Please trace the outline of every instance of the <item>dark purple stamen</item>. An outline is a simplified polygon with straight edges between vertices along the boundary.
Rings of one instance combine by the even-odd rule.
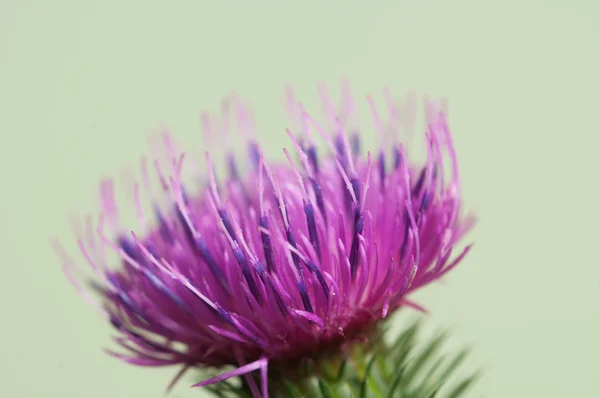
[[[355,205],[353,202],[353,197],[350,191],[346,187],[346,183],[342,177],[340,176],[342,179],[342,185],[344,192],[344,196],[348,217],[354,217]],[[350,181],[352,192],[357,200],[360,198],[360,182],[357,177],[350,177]]]
[[[107,295],[109,294],[107,289],[95,280],[92,279],[87,281],[88,286],[94,291],[99,294],[102,295]]]
[[[343,138],[341,134],[337,134],[334,140],[334,145],[341,164],[343,164],[342,165],[345,171],[346,167],[345,147],[344,143]]]
[[[233,318],[232,318],[230,313],[226,309],[222,307],[218,304],[215,304],[217,308],[216,308],[215,312],[226,322],[232,326],[237,329],[236,325],[235,327],[235,322],[233,322]]]
[[[353,206],[354,206],[352,197],[351,192],[347,189],[346,182],[340,173],[339,179],[340,177],[341,188],[347,214],[351,216],[353,211]],[[347,169],[341,162],[341,158],[337,158],[344,171],[347,175]],[[355,182],[352,177],[350,181],[352,188],[353,192],[355,190],[354,186]],[[356,196],[357,199],[360,196]]]
[[[254,268],[258,274],[261,278],[261,281],[264,277],[266,272],[266,270],[263,264],[260,260],[261,259],[256,259],[256,261],[254,265]]]
[[[308,142],[304,137],[300,136],[296,138],[297,140],[298,145],[302,151],[302,152],[306,152],[309,146]]]
[[[146,315],[136,304],[130,296],[125,292],[116,276],[111,272],[105,272],[108,279],[113,285],[116,290],[116,295],[118,300],[133,314],[139,318],[139,319],[148,324],[151,324]]]
[[[312,144],[311,147],[310,145],[306,151],[305,151],[308,157],[309,161],[310,164],[313,169],[315,174],[319,174],[319,166],[317,153],[316,149]]]
[[[117,237],[117,242],[119,246],[125,253],[128,256],[135,261],[141,264],[145,264],[145,260],[141,257],[138,248],[128,239],[124,236]]]
[[[299,275],[299,279],[297,282],[297,287],[301,297],[304,307],[306,311],[313,312],[312,304],[311,304],[306,287],[303,271],[301,265],[299,256],[293,251],[291,251],[291,255],[293,263],[297,270]],[[286,237],[289,244],[295,249],[297,249],[297,245],[295,239],[291,226],[287,225],[286,228]],[[286,211],[280,208],[280,214],[284,223],[287,224],[286,217],[285,212]],[[279,202],[280,198],[279,200],[276,189],[274,191],[275,199]],[[283,208],[287,207],[283,201],[279,203]],[[274,190],[276,188],[273,186]]]
[[[262,299],[259,293],[258,287],[252,273],[245,256],[239,246],[232,246],[232,250],[235,258],[241,268],[243,276],[247,283],[251,293],[260,304]]]
[[[181,210],[177,205],[175,208],[176,215],[179,222],[183,229],[184,234],[190,245],[190,246],[195,247],[196,244],[193,232],[189,227],[187,223],[184,215]]]
[[[233,180],[237,180],[239,179],[239,175],[237,166],[234,155],[230,153],[227,156],[227,160],[229,171],[230,176]]]
[[[149,241],[145,243],[145,247],[148,252],[155,258],[158,259],[159,257],[154,246],[151,242],[150,243]]]
[[[293,250],[291,254],[293,262],[299,274],[299,280],[297,283],[298,289],[304,305],[305,309],[309,312],[313,312],[312,305],[309,298],[299,257]],[[297,247],[294,235],[289,225],[286,229],[286,233],[287,239],[291,246],[296,250]]]
[[[210,270],[214,275],[221,286],[228,294],[230,293],[227,287],[225,275],[219,266],[210,252],[206,243],[203,238],[196,238],[196,243],[194,246]]]
[[[395,148],[394,151],[394,169],[398,169],[400,166],[402,161],[402,157],[401,153],[399,149]]]
[[[244,328],[239,327],[233,319],[231,313],[226,310],[218,304],[216,304],[217,310],[218,315],[229,324],[243,335],[248,338],[254,342],[257,342],[257,338],[254,335]]]
[[[158,344],[154,343],[141,335],[130,329],[125,326],[123,322],[119,319],[112,315],[110,317],[110,323],[118,330],[127,333],[137,340],[141,345],[145,345],[159,351],[164,352],[168,352],[168,349]]]
[[[362,234],[363,229],[364,225],[364,214],[361,214],[358,209],[354,209],[354,218],[355,230],[352,241],[351,246],[349,262],[350,260],[351,274],[353,279],[356,275],[356,272],[358,267],[359,259],[359,235]]]
[[[253,166],[255,170],[259,170],[258,169],[260,162],[260,156],[261,156],[257,146],[256,142],[251,142],[249,147],[250,157]]]
[[[234,240],[236,240],[236,235],[230,220],[227,212],[223,209],[218,209],[218,213],[224,225],[227,232],[232,238]]]
[[[249,289],[255,298],[256,298],[260,303],[261,299],[256,282],[253,276],[247,260],[239,246],[231,246],[235,258],[242,270],[243,275],[248,284]],[[237,245],[237,239],[236,234],[231,223],[228,213],[224,209],[219,209],[218,213],[224,225],[227,232],[231,237],[231,238]]]
[[[211,272],[215,277],[220,285],[227,294],[231,294],[226,283],[226,278],[224,273],[219,266],[212,255],[205,241],[200,237],[195,237],[192,230],[191,230],[179,208],[178,207],[176,212],[185,234],[192,248],[198,253],[201,258],[208,266]]]
[[[230,153],[227,157],[228,164],[231,181],[235,181],[238,185],[246,202],[251,202],[249,193],[244,184],[240,176],[237,165],[234,155]]]
[[[305,281],[301,280],[297,282],[297,288],[301,297],[304,307],[308,312],[314,312],[312,305],[310,301]]]
[[[360,199],[360,184],[361,186],[359,179],[356,177],[352,177],[350,180],[355,198],[358,200]]]
[[[335,140],[335,145],[337,153],[336,157],[343,171],[348,175],[348,168],[347,159],[345,155],[345,149],[342,137],[338,135]],[[343,188],[346,186],[344,179],[340,174],[340,182],[342,186],[344,199],[347,212],[352,215],[352,198],[350,192],[346,189]],[[353,183],[353,181],[350,182]]]
[[[140,321],[152,327],[159,329],[162,334],[166,336],[173,335],[172,331],[166,328],[159,323],[155,321],[144,312],[124,290],[115,274],[108,272],[106,274],[107,278],[112,284],[116,291],[114,299],[121,304],[130,312],[131,316],[135,316]],[[114,294],[107,289],[94,282],[91,282],[91,287],[102,295],[106,296]],[[111,322],[119,331],[123,326],[122,321],[111,316]]]
[[[405,208],[403,215],[403,220],[404,230],[401,247],[400,250],[400,259],[401,261],[404,257],[405,252],[408,241],[408,235],[410,227],[410,218],[407,210]]]
[[[310,241],[318,256],[321,260],[321,253],[319,239],[314,212],[313,204],[307,201],[304,205],[304,209],[306,217],[309,236]]]
[[[172,349],[151,341],[147,338],[138,333],[126,328],[123,329],[128,333],[134,338],[136,339],[138,344],[147,346],[151,349],[165,353],[173,353]],[[173,333],[168,333],[171,334]]]
[[[355,156],[356,155],[360,154],[361,146],[360,135],[357,131],[351,135],[351,146],[352,152]]]
[[[118,319],[114,315],[110,315],[110,322],[117,330],[126,332],[138,340],[138,343],[145,345],[159,351],[168,352],[168,349],[160,345],[149,340],[138,333],[126,327],[122,320]],[[164,336],[168,338],[172,338],[174,334],[173,331],[170,330],[161,325],[160,323],[148,321],[145,317],[142,317],[141,313],[133,308],[123,303],[137,318],[143,322],[156,328]],[[118,299],[122,300],[121,298]]]
[[[310,272],[314,274],[317,278],[323,290],[324,294],[326,298],[329,298],[329,288],[325,279],[323,275],[315,263],[311,261],[307,261],[306,265]]]
[[[310,180],[315,196],[317,202],[317,206],[322,215],[325,222],[327,225],[327,214],[325,210],[325,207],[323,195],[321,187],[317,180],[313,178],[310,179]]]
[[[150,284],[170,299],[181,309],[188,314],[192,314],[183,301],[162,282],[160,278],[153,274],[147,266],[147,262],[141,255],[140,251],[130,240],[123,236],[120,236],[117,240],[121,248],[127,255],[141,266],[141,271],[148,280]]]
[[[159,228],[160,233],[162,238],[172,245],[174,241],[171,231],[168,224],[167,223],[159,208],[155,204],[154,209],[155,216],[158,222]]]
[[[412,190],[412,194],[414,198],[415,197],[420,193],[424,183],[427,169],[426,167],[423,167],[415,184]]]
[[[263,250],[265,257],[267,265],[267,269],[269,273],[274,272],[274,266],[273,253],[270,235],[261,230],[261,238]],[[268,216],[265,215],[260,218],[259,224],[264,230],[268,230]]]
[[[151,284],[154,287],[158,290],[169,299],[174,302],[176,306],[186,313],[187,315],[192,316],[192,312],[190,310],[180,297],[177,295],[164,284],[161,279],[151,272],[148,268],[144,267],[142,270],[145,276]]]
[[[287,239],[291,246],[295,249],[297,248],[297,243],[296,245],[295,237],[292,231],[291,226],[286,227],[286,235]],[[298,255],[294,252],[292,250],[291,255],[294,263],[297,269],[301,269],[300,264],[300,259]]]
[[[111,315],[110,318],[110,322],[115,328],[116,329],[120,331],[123,327],[123,322],[119,319]]]
[[[343,171],[347,174],[348,172],[348,168],[347,159],[345,155],[345,147],[342,135],[337,134],[334,140],[334,144],[335,148],[337,154],[336,157]],[[350,194],[347,190],[342,188],[346,209],[349,214],[352,214],[352,198]],[[340,176],[340,182],[343,188],[346,184],[341,174]]]
[[[384,186],[385,180],[385,171],[386,173],[385,166],[385,155],[383,151],[384,150],[380,151],[378,162],[380,179],[381,186],[382,192],[385,188],[385,184]]]
[[[428,190],[425,190],[420,205],[420,211],[421,213],[427,210],[428,207],[430,203],[431,197],[431,196]]]
[[[183,201],[183,203],[186,205],[184,206],[189,206],[189,196],[186,189],[185,189],[182,184],[181,189],[181,193]]]
[[[263,281],[267,283],[273,294],[278,307],[281,313],[284,315],[287,313],[287,308],[285,304],[284,303],[282,298],[278,292],[272,279],[270,274],[265,274],[264,277]]]

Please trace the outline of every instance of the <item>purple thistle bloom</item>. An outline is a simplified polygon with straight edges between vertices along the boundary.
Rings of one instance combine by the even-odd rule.
[[[109,320],[120,335],[114,339],[125,353],[108,352],[121,360],[140,366],[184,365],[178,377],[191,367],[237,366],[235,370],[197,385],[205,385],[261,369],[262,395],[267,396],[267,364],[283,364],[309,357],[361,336],[392,311],[404,306],[420,307],[406,298],[409,293],[442,277],[464,257],[470,246],[451,259],[453,248],[473,224],[472,217],[461,217],[457,161],[443,108],[430,101],[425,101],[427,160],[421,167],[409,162],[402,144],[387,141],[411,130],[415,98],[411,96],[401,103],[384,92],[390,116],[386,124],[380,119],[372,98],[368,97],[375,128],[380,138],[380,149],[374,154],[361,152],[359,136],[348,132],[353,126],[353,102],[346,85],[340,112],[335,111],[325,92],[321,92],[327,119],[336,133],[330,134],[305,112],[288,88],[285,105],[301,133],[297,138],[287,129],[294,151],[284,150],[287,162],[276,164],[267,162],[252,135],[253,125],[250,110],[238,97],[230,97],[220,132],[228,135],[231,118],[245,134],[249,150],[247,173],[241,174],[232,151],[226,155],[230,178],[218,182],[208,153],[205,181],[197,194],[185,191],[182,174],[184,155],[176,151],[172,138],[165,133],[163,142],[169,162],[153,161],[162,192],[154,193],[146,162],[142,161],[140,185],[134,183],[133,201],[140,224],[139,235],[120,223],[112,179],[100,183],[101,212],[96,226],[89,217],[77,233],[77,242],[94,275],[93,289],[101,295],[101,304],[96,302],[77,277],[73,259],[57,244],[66,275],[77,290]],[[154,222],[146,229],[147,214],[139,191],[146,192],[154,213]],[[118,269],[107,267],[106,251],[112,251],[120,257]],[[328,146],[329,155],[318,154],[314,137],[320,136]],[[249,379],[254,395],[259,395],[259,388]],[[206,116],[205,128],[216,131]]]

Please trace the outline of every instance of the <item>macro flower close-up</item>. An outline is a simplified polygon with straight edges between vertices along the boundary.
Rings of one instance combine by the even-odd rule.
[[[284,94],[284,109],[291,123],[280,132],[289,136],[289,145],[279,157],[263,153],[252,108],[235,93],[224,98],[220,114],[203,114],[201,120],[206,143],[199,158],[180,148],[170,131],[151,138],[152,155],[142,158],[137,176],[125,176],[124,184],[109,178],[100,182],[100,211],[73,224],[79,253],[71,252],[54,242],[70,284],[115,328],[114,346],[106,352],[130,364],[151,367],[178,365],[180,369],[173,382],[192,369],[214,372],[215,376],[195,384],[203,387],[239,376],[248,396],[283,396],[283,378],[302,390],[302,378],[297,365],[308,359],[318,364],[340,365],[349,346],[375,340],[382,321],[401,308],[425,311],[418,303],[411,300],[411,293],[442,278],[462,260],[471,247],[461,241],[475,221],[462,207],[458,162],[447,119],[446,103],[427,99],[423,101],[424,129],[416,121],[418,99],[413,93],[397,99],[386,88],[380,102],[370,95],[359,101],[353,98],[347,81],[342,84],[340,106],[334,105],[324,86],[320,86],[323,118],[310,114],[288,86]],[[426,156],[422,162],[410,145],[413,135],[425,144]],[[356,116],[359,105],[368,108],[372,120],[359,124]],[[225,151],[207,143],[226,140]],[[125,186],[123,200],[117,200],[120,185]],[[377,143],[368,151],[365,142]]]
[[[600,87],[600,9],[595,1],[282,1],[31,0],[3,2],[0,11],[0,82],[3,194],[0,201],[3,270],[0,398],[587,398],[599,396],[596,378],[600,353],[600,270],[594,249],[600,219],[596,124]],[[578,281],[566,284],[565,264]]]

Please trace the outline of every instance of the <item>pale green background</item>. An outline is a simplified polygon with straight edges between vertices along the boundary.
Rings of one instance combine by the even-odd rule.
[[[416,87],[420,92],[448,96],[467,204],[479,213],[481,221],[471,238],[477,242],[474,251],[444,285],[432,286],[419,298],[433,311],[429,325],[452,327],[454,347],[473,343],[476,349],[468,366],[484,366],[485,377],[472,393],[472,397],[600,397],[600,289],[598,172],[600,63],[600,15],[598,1],[553,0],[543,1],[357,1],[279,1],[5,0],[0,3],[0,55],[1,209],[0,397],[158,398],[175,370],[134,369],[107,357],[99,349],[109,344],[107,327],[67,284],[47,243],[50,235],[69,238],[66,216],[70,211],[90,211],[98,179],[136,161],[144,149],[148,130],[164,122],[188,142],[199,141],[198,113],[201,109],[215,108],[222,93],[234,88],[255,102],[265,145],[273,150],[287,144],[283,130],[287,125],[279,100],[283,83],[292,82],[313,110],[316,103],[315,83],[321,79],[334,84],[342,74],[351,78],[358,93],[374,92],[386,83],[399,92]],[[173,397],[201,397],[183,381]]]

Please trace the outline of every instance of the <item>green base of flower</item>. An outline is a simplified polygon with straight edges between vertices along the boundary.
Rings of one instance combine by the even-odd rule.
[[[454,373],[467,355],[467,350],[449,358],[439,352],[447,335],[440,334],[419,350],[416,339],[421,326],[417,321],[402,332],[391,345],[383,340],[384,328],[371,332],[367,342],[354,343],[337,351],[335,356],[324,354],[317,358],[305,360],[293,369],[288,366],[281,368],[269,366],[269,381],[270,397],[275,398],[393,398],[461,398],[476,378],[476,375],[454,381]],[[241,377],[237,381],[231,380],[205,387],[220,398],[236,397],[253,398],[245,379]],[[261,382],[256,378],[257,386]]]

